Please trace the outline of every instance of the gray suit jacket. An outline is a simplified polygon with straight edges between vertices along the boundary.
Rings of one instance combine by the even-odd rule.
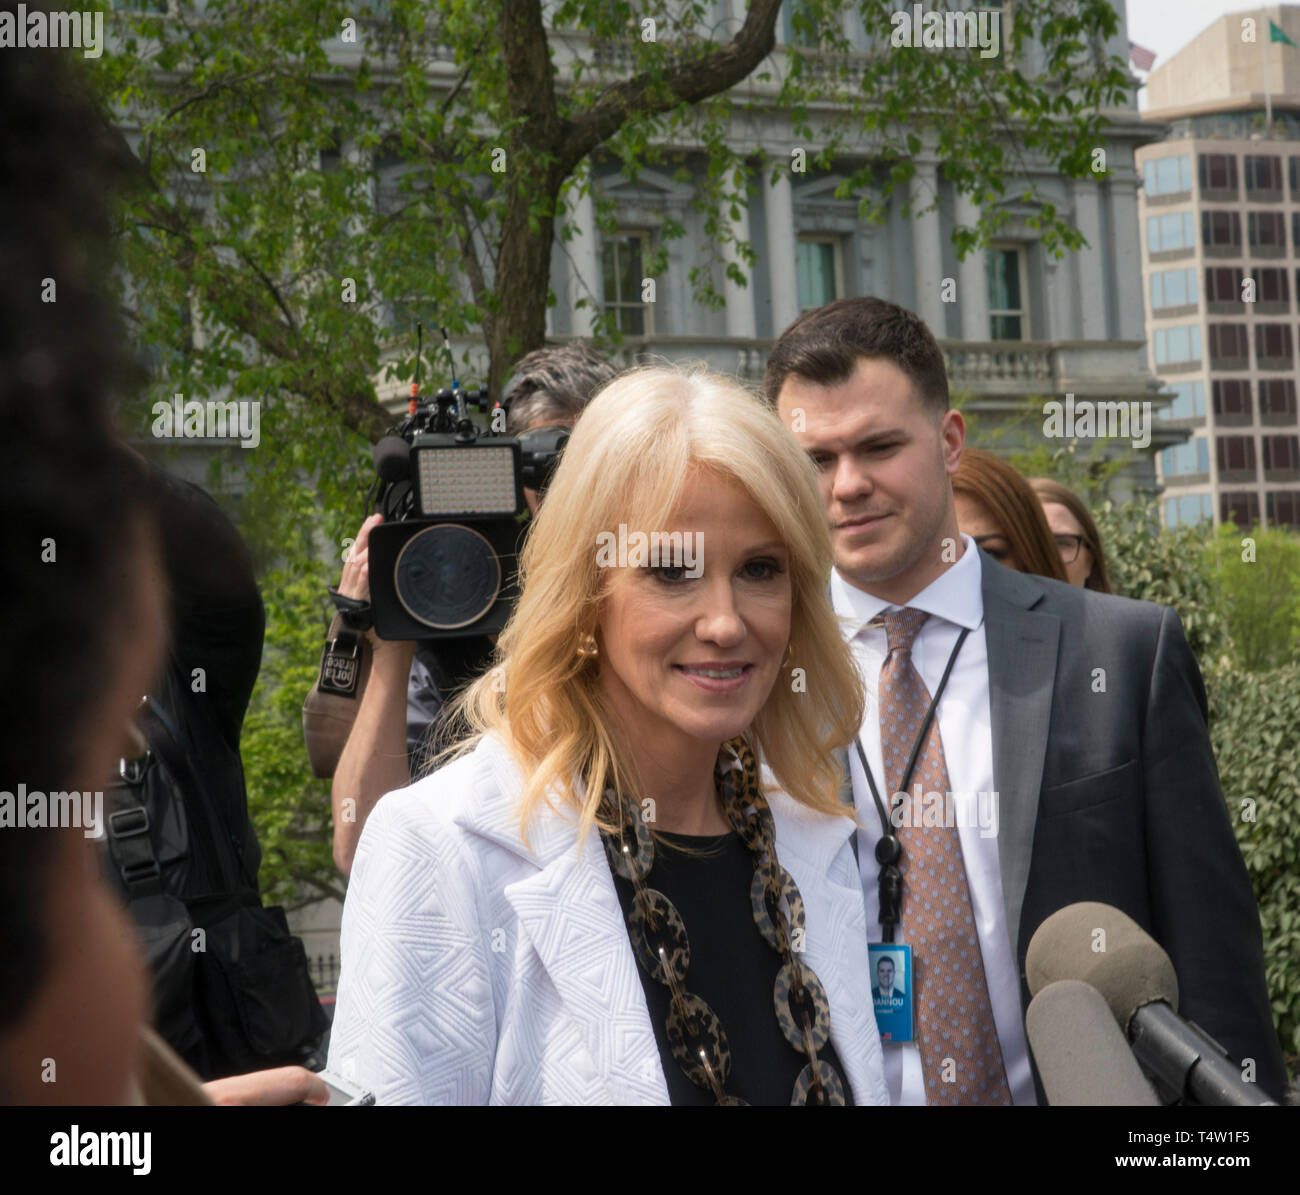
[[[989,671],[994,781],[1000,796],[998,841],[1007,930],[1021,978],[1023,1007],[1029,1000],[1023,960],[1034,931],[1052,912],[1078,901],[1101,901],[1125,911],[1160,943],[1172,958],[1178,978],[1181,1015],[1200,1024],[1237,1059],[1254,1058],[1260,1087],[1281,1100],[1285,1072],[1265,987],[1258,909],[1232,830],[1207,732],[1205,687],[1177,615],[1171,608],[1098,593],[1010,570],[980,552]]]

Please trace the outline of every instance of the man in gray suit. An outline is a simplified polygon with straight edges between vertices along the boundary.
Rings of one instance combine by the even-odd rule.
[[[1024,1034],[1025,953],[1034,931],[1052,912],[1078,901],[1102,901],[1126,912],[1163,945],[1177,970],[1181,1013],[1214,1036],[1278,1100],[1285,1077],[1265,986],[1257,908],[1230,823],[1207,733],[1206,692],[1175,611],[1004,569],[958,532],[950,480],[964,451],[965,422],[950,405],[943,357],[930,331],[913,313],[875,298],[843,299],[805,314],[784,332],[768,358],[765,393],[820,470],[837,561],[830,592],[863,673],[869,706],[857,749],[844,761],[861,822],[859,853],[869,925],[881,941],[878,843],[905,790],[917,801],[946,788],[934,818],[909,815],[893,834],[901,844],[902,897],[893,940],[913,946],[917,1040],[886,1049],[886,1075],[893,1103],[1031,1104],[1043,1099]],[[982,834],[972,810],[994,793],[998,832]],[[923,713],[941,688],[932,727],[923,735]]]

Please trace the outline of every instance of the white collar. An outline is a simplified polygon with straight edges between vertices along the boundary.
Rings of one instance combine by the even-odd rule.
[[[978,549],[971,537],[961,533],[964,549],[960,558],[907,603],[908,607],[922,610],[947,622],[974,630],[983,620],[982,570]],[[833,608],[840,620],[847,639],[853,639],[868,622],[884,610],[894,608],[894,604],[850,585],[835,568],[832,573],[830,591]]]

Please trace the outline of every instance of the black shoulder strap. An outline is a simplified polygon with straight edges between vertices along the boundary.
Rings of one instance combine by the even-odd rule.
[[[152,753],[147,751],[141,759],[120,761],[121,782],[112,788],[112,808],[107,817],[107,845],[126,890],[128,902],[159,893],[162,889],[161,872],[152,843],[148,810],[141,796],[145,777],[153,762]]]

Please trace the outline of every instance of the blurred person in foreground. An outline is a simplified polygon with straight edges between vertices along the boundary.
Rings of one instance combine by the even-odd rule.
[[[1113,593],[1103,544],[1096,524],[1084,502],[1072,491],[1054,480],[1039,477],[1029,479],[1029,483],[1038,497],[1050,529],[1057,544],[1070,584],[1104,593]]]
[[[137,1075],[153,1060],[187,1075],[188,1102],[325,1102],[326,1085],[299,1066],[232,1077],[201,1089],[165,1045],[145,1044],[150,990],[135,930],[103,879],[95,826],[83,815],[101,802],[117,760],[131,752],[131,717],[161,668],[168,628],[166,583],[151,506],[154,498],[145,464],[122,448],[112,425],[108,402],[137,382],[123,352],[124,337],[98,282],[112,267],[106,250],[111,228],[102,195],[119,162],[120,143],[95,110],[81,83],[53,49],[0,53],[0,314],[0,555],[4,559],[3,615],[12,632],[0,662],[0,685],[10,697],[0,746],[0,1104],[112,1105],[141,1101]],[[49,280],[57,286],[57,302],[42,301]]]
[[[578,422],[523,551],[519,602],[497,645],[498,665],[465,692],[458,713],[470,735],[446,766],[376,805],[361,837],[344,911],[341,973],[329,1068],[375,1092],[380,1103],[881,1104],[885,1098],[850,820],[839,805],[833,748],[850,741],[863,712],[858,681],[825,595],[831,550],[810,464],[774,416],[734,383],[714,375],[648,367],[629,372],[602,391]],[[760,757],[780,786],[759,789]]]
[[[978,547],[1007,568],[1063,581],[1067,578],[1060,551],[1051,533],[1037,497],[1026,479],[1009,463],[989,452],[967,446],[951,482],[959,531],[970,536]]]

